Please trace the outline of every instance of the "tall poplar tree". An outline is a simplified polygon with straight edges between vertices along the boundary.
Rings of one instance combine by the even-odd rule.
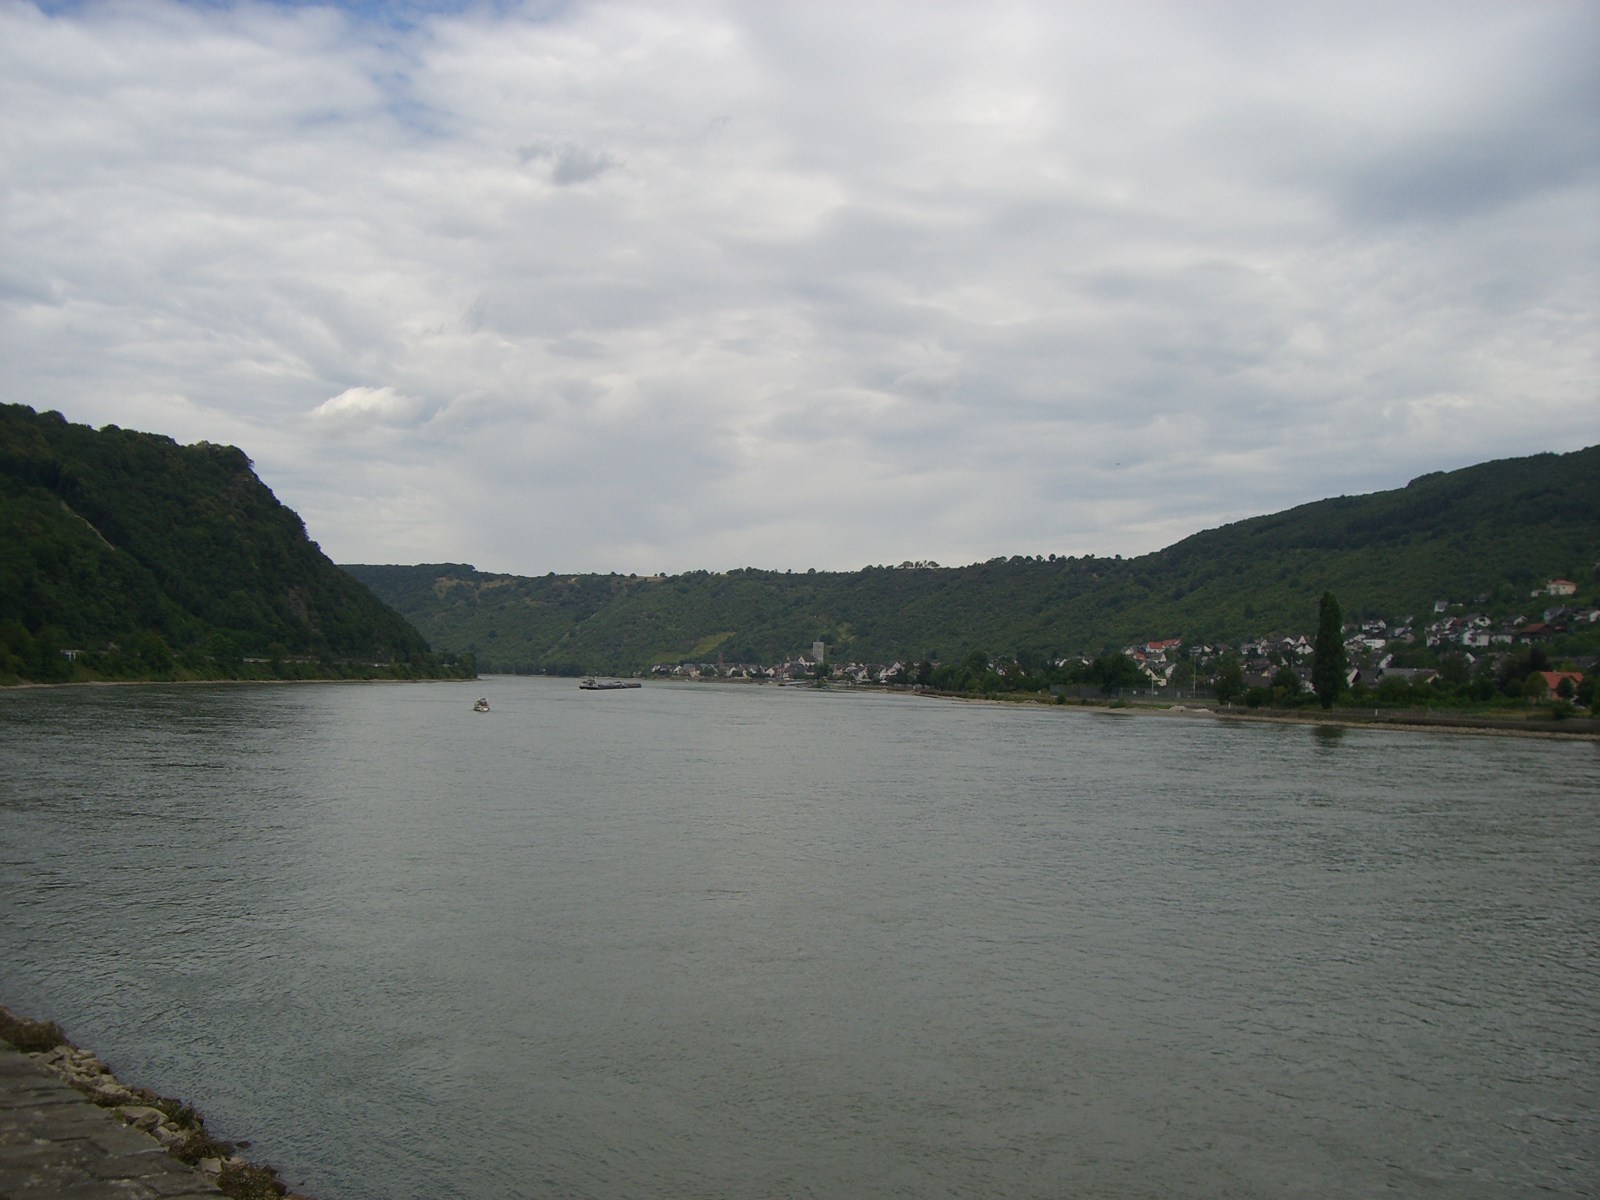
[[[1318,627],[1313,649],[1312,684],[1321,705],[1325,710],[1329,709],[1346,683],[1347,660],[1343,640],[1341,607],[1331,591],[1325,591],[1319,604]]]

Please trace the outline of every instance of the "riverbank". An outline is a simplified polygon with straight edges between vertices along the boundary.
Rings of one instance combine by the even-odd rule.
[[[1592,718],[1571,718],[1560,720],[1541,718],[1497,718],[1492,716],[1399,710],[1267,711],[1265,710],[1219,710],[1215,715],[1223,719],[1358,729],[1383,729],[1420,732],[1443,732],[1552,739],[1600,740],[1600,721]]]
[[[916,694],[933,698],[999,704],[1020,704],[1064,708],[1074,711],[1179,718],[1211,718],[1219,720],[1354,729],[1381,729],[1412,732],[1439,732],[1552,739],[1600,741],[1600,719],[1585,717],[1559,719],[1434,711],[1336,708],[1332,710],[1312,709],[1256,709],[1223,706],[1193,701],[1172,703],[1119,700],[1057,700],[1047,695],[1024,694],[983,696],[923,689]]]
[[[330,685],[467,683],[477,681],[480,677],[456,677],[436,676],[409,678],[389,676],[361,677],[329,677],[298,678],[249,678],[117,679],[80,679],[44,682],[29,680],[0,681],[0,691],[43,689],[99,688],[238,685],[278,685],[326,684]]]
[[[204,1118],[189,1104],[119,1080],[97,1055],[70,1042],[56,1023],[21,1017],[0,1005],[0,1045],[30,1060],[37,1072],[59,1081],[89,1105],[148,1140],[149,1151],[124,1140],[115,1151],[99,1145],[98,1150],[125,1160],[121,1174],[107,1175],[103,1163],[84,1169],[77,1162],[84,1140],[99,1141],[85,1132],[82,1108],[53,1098],[39,1103],[38,1087],[27,1070],[0,1071],[0,1092],[17,1095],[15,1137],[0,1140],[0,1168],[24,1172],[51,1186],[51,1193],[92,1200],[98,1197],[220,1195],[238,1200],[313,1200],[288,1190],[272,1167],[248,1161],[236,1152],[249,1146],[217,1139],[206,1130]],[[148,1160],[150,1149],[163,1151],[180,1169],[153,1167]],[[185,1170],[193,1175],[193,1187],[186,1184]]]

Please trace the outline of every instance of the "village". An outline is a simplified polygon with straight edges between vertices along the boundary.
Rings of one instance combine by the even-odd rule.
[[[810,651],[778,663],[708,662],[657,664],[650,672],[657,677],[684,680],[726,680],[797,685],[917,687],[961,691],[1049,691],[1060,697],[1137,697],[1269,704],[1311,694],[1313,638],[1300,632],[1253,637],[1236,643],[1187,641],[1182,637],[1166,637],[1124,645],[1110,656],[1068,656],[1036,664],[1005,656],[966,660],[957,665],[922,662],[830,662],[828,645],[815,641]],[[1597,656],[1591,653],[1556,659],[1541,649],[1568,633],[1600,632],[1600,606],[1549,602],[1573,599],[1579,589],[1572,581],[1556,578],[1532,593],[1527,611],[1498,617],[1450,600],[1439,599],[1424,621],[1411,614],[1394,620],[1374,618],[1344,625],[1346,687],[1352,693],[1406,703],[1465,689],[1473,680],[1505,682],[1505,664],[1519,661],[1530,669],[1517,674],[1518,695],[1533,700],[1590,697]],[[1480,686],[1479,699],[1492,699],[1489,688]]]

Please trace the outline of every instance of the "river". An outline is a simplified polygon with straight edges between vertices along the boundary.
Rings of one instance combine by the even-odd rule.
[[[0,1004],[60,1022],[129,1081],[181,1096],[318,1200],[569,1198],[1189,1197],[1584,1196],[1600,1183],[1600,752],[1595,743],[1266,725],[775,687],[671,684],[592,694],[565,680],[492,678],[468,684],[81,687],[0,692]]]

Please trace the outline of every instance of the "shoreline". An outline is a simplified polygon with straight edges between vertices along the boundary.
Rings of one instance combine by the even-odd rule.
[[[920,688],[901,689],[875,684],[825,685],[843,691],[867,691],[1004,706],[1021,705],[1104,713],[1181,718],[1212,718],[1235,721],[1355,729],[1380,729],[1405,732],[1439,732],[1565,740],[1600,740],[1600,717],[1542,718],[1408,710],[1298,710],[1221,707],[1202,702],[1119,702],[1114,698],[1057,702],[1054,698],[1028,693],[977,695]],[[167,686],[426,684],[483,682],[483,675],[470,678],[446,677],[409,679],[371,678],[123,680],[84,680],[50,683],[27,681],[0,685],[0,691],[35,689]],[[658,681],[666,686],[716,684],[755,685],[754,680],[666,680]]]
[[[999,705],[1026,705],[1079,712],[1181,719],[1204,719],[1327,728],[1520,737],[1553,740],[1600,741],[1600,718],[1575,717],[1562,720],[1403,710],[1273,710],[1221,707],[1199,702],[1143,703],[1079,700],[1059,704],[1049,698],[1006,698],[1002,696],[979,696],[950,692],[923,691],[912,693],[929,698]]]
[[[308,684],[396,684],[467,683],[481,681],[482,676],[467,677],[428,677],[407,679],[390,677],[355,678],[315,677],[300,679],[268,678],[167,679],[103,679],[50,682],[23,680],[11,683],[0,683],[0,691],[15,690],[77,688],[128,687],[267,685],[272,686]]]
[[[1213,714],[1221,719],[1345,729],[1386,730],[1409,732],[1437,732],[1559,740],[1600,740],[1600,721],[1590,718],[1572,718],[1563,721],[1547,720],[1521,720],[1497,721],[1493,718],[1438,716],[1401,711],[1386,717],[1379,709],[1375,716],[1340,715],[1303,717],[1284,712],[1258,713],[1227,711]]]
[[[204,1117],[188,1103],[120,1080],[96,1054],[69,1040],[57,1023],[22,1016],[0,1003],[0,1046],[23,1055],[79,1093],[86,1103],[104,1110],[107,1116],[150,1138],[151,1143],[224,1195],[239,1200],[315,1200],[284,1185],[275,1168],[239,1156],[236,1151],[249,1148],[249,1141],[229,1141],[215,1137],[206,1130]]]

